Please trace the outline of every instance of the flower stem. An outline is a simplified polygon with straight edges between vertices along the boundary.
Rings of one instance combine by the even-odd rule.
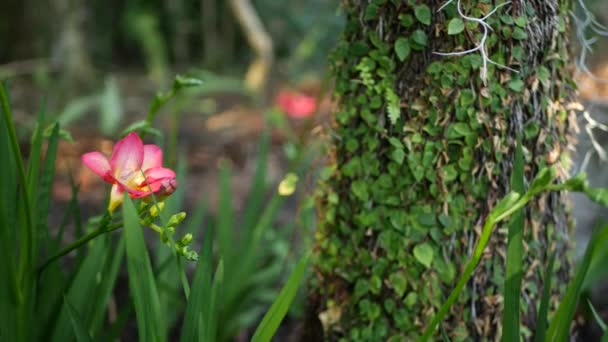
[[[117,223],[109,226],[109,220],[102,220],[98,229],[86,235],[75,241],[59,252],[50,258],[43,264],[39,267],[38,272],[40,275],[44,270],[45,268],[53,262],[69,253],[74,250],[79,248],[88,242],[103,234],[111,232],[119,229],[124,225],[121,223]]]

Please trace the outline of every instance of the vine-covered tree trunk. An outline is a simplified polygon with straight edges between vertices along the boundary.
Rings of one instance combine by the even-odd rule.
[[[515,0],[501,7],[502,0],[462,0],[460,15],[455,0],[442,9],[443,0],[343,0],[347,21],[343,37],[331,58],[336,82],[336,98],[330,168],[324,172],[320,193],[321,222],[316,236],[315,271],[311,297],[315,314],[327,340],[405,341],[419,336],[453,288],[473,250],[488,212],[508,191],[518,133],[522,135],[526,177],[529,181],[543,165],[556,165],[562,179],[567,175],[571,142],[568,135],[575,115],[569,103],[575,88],[570,76],[567,33],[571,0]],[[527,206],[524,234],[524,262],[521,303],[522,336],[527,340],[533,335],[545,268],[549,255],[555,250],[559,260],[553,273],[557,277],[554,301],[558,298],[571,271],[568,255],[569,224],[564,194],[552,193]],[[506,225],[496,229],[475,274],[435,334],[455,340],[497,340],[501,335],[507,235]],[[477,51],[444,57],[433,52],[453,53],[472,49],[484,43]],[[491,27],[484,38],[484,24],[473,19],[490,15],[483,21]]]

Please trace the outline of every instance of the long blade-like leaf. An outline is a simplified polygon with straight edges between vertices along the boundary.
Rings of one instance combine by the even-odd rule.
[[[264,134],[260,140],[258,147],[258,154],[256,158],[256,166],[252,186],[247,199],[247,205],[245,211],[243,222],[244,232],[243,231],[245,241],[248,239],[262,209],[266,187],[267,159],[270,142],[269,134]]]
[[[503,334],[502,341],[518,341],[520,338],[520,305],[523,256],[524,208],[522,208],[513,214],[509,223],[507,252],[506,263],[506,271],[504,293]],[[520,193],[525,193],[524,178],[524,166],[523,151],[521,141],[521,135],[518,135],[513,168],[510,182],[512,191]]]
[[[231,267],[232,255],[240,248],[235,248],[234,231],[234,214],[232,208],[232,203],[230,183],[230,167],[228,163],[222,163],[220,170],[220,181],[219,185],[220,189],[218,210],[217,215],[217,232],[216,230],[219,246],[219,252],[225,263],[229,272]]]
[[[15,257],[17,255],[16,248],[16,209],[17,186],[14,159],[10,145],[10,141],[8,137],[7,121],[4,119],[4,115],[0,115],[0,166],[0,211],[0,257],[2,261],[0,264],[0,272],[3,276],[3,280],[0,283],[0,331],[2,331],[2,338],[11,341],[17,340],[16,321],[16,313],[19,294],[19,287],[16,266],[17,261]],[[0,112],[4,111],[1,105],[0,107]]]
[[[593,305],[589,299],[587,299],[587,303],[592,314],[596,322],[600,328],[603,332],[607,332],[608,329],[606,324],[601,317],[599,313],[598,313]]]
[[[130,291],[135,307],[138,329],[139,341],[144,342],[152,341],[154,342],[166,340],[164,323],[161,319],[159,298],[151,265],[145,243],[136,208],[125,192],[123,203],[123,215],[126,245],[127,263],[129,274],[129,283]]]
[[[215,342],[218,337],[218,327],[219,305],[221,301],[221,292],[224,279],[224,265],[223,260],[220,259],[215,273],[211,290],[209,309],[209,312],[206,318],[207,321],[206,326],[207,326],[206,335],[199,335],[199,341],[200,342]],[[200,337],[205,336],[201,339]]]
[[[78,342],[86,342],[93,341],[87,330],[86,325],[82,322],[80,313],[76,309],[70,302],[67,297],[64,297],[64,302],[68,312],[72,326],[74,330],[74,333]]]
[[[35,240],[37,246],[39,241],[45,243],[45,247],[49,248],[50,237],[50,233],[48,229],[47,219],[49,212],[50,204],[52,196],[52,188],[55,171],[55,164],[57,153],[59,138],[59,124],[56,122],[49,140],[47,150],[45,156],[43,173],[40,181],[40,185],[38,189],[36,211],[36,231],[37,237]],[[47,253],[50,251],[47,249]]]
[[[206,331],[207,327],[203,325],[199,327],[199,321],[206,322],[206,318],[209,314],[209,305],[211,294],[211,279],[212,261],[213,233],[211,229],[207,229],[205,237],[194,277],[191,294],[187,304],[182,328],[181,337],[182,342],[196,341],[200,333],[204,335],[207,333],[198,331],[200,330]]]
[[[555,342],[567,340],[569,333],[571,324],[578,302],[582,287],[594,254],[597,252],[599,246],[605,246],[608,241],[608,224],[599,230],[595,231],[590,240],[582,260],[578,266],[575,276],[570,283],[563,299],[559,306],[557,311],[548,329],[546,341]]]
[[[543,280],[544,281],[543,290],[536,321],[537,325],[535,333],[535,342],[544,342],[546,337],[548,313],[551,295],[552,279],[554,273],[553,270],[556,257],[557,253],[554,251],[551,255],[547,264],[544,275]]]
[[[252,342],[269,342],[276,332],[281,322],[285,316],[295,296],[304,276],[307,267],[309,255],[305,255],[298,263],[275,301],[269,310],[265,315],[260,324],[257,328],[252,338]]]

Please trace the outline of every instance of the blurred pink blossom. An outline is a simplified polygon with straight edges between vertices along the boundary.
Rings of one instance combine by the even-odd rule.
[[[298,119],[307,118],[313,115],[317,107],[316,99],[312,96],[289,91],[281,91],[277,97],[276,102],[280,109],[286,113],[289,117]]]

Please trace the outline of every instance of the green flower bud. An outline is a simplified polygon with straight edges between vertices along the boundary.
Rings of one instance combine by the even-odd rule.
[[[164,208],[165,204],[164,202],[158,202],[157,204],[154,204],[150,207],[149,212],[151,217],[154,218],[158,217],[160,213]]]
[[[148,215],[143,219],[140,220],[140,224],[143,226],[150,226],[152,223],[153,219],[154,218]]]
[[[168,223],[169,228],[170,227],[174,227],[178,225],[185,219],[186,215],[186,213],[185,212],[182,212],[172,215]]]
[[[187,246],[192,242],[193,238],[192,234],[188,233],[186,235],[182,237],[181,242],[180,240],[181,245],[186,246]]]

